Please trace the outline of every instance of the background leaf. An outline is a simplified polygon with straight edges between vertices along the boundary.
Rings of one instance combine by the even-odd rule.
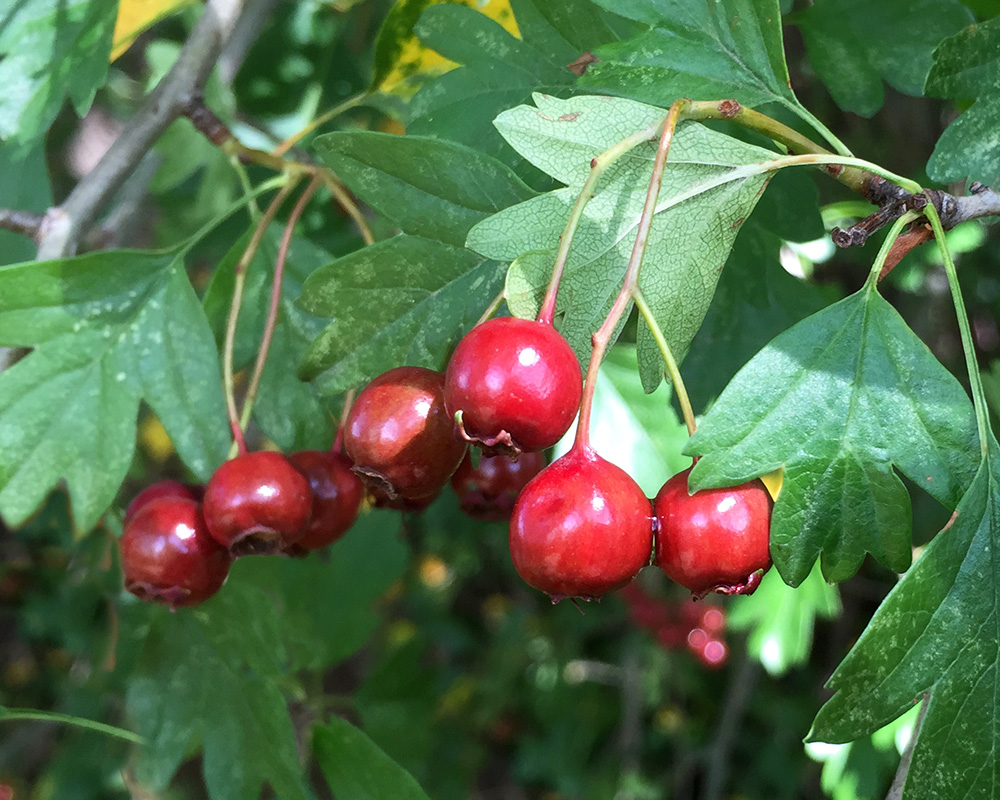
[[[837,692],[818,713],[809,740],[843,742],[864,736],[910,709],[923,693],[929,693],[928,708],[917,739],[903,793],[910,800],[940,797],[995,798],[997,757],[1000,741],[997,677],[1000,664],[997,642],[1000,637],[1000,571],[995,555],[1000,539],[1000,448],[991,433],[989,452],[949,526],[934,538],[912,568],[885,599],[863,635],[827,684]]]
[[[810,61],[841,108],[870,118],[882,107],[884,99],[883,79],[902,93],[920,95],[931,64],[931,53],[938,42],[969,24],[973,18],[971,12],[957,0],[884,0],[876,5],[860,0],[821,0],[789,18],[800,28],[807,47]]]
[[[348,255],[317,271],[305,282],[299,304],[306,311],[333,319],[306,351],[299,372],[305,378],[314,380],[322,393],[332,394],[358,385],[391,368],[405,364],[442,370],[453,348],[465,331],[469,330],[502,287],[503,275],[498,264],[480,259],[470,251],[433,240],[404,234],[375,244]]]
[[[927,166],[928,173],[935,180],[945,182],[960,180],[966,177],[993,186],[1000,180],[1000,143],[995,134],[1000,117],[1000,17],[970,26],[963,31],[943,41],[934,52],[934,62],[927,79],[926,90],[929,95],[959,99],[971,99],[976,101],[948,127],[938,141]]]
[[[693,435],[685,452],[702,456],[691,475],[692,489],[736,484],[784,467],[784,483],[772,516],[771,553],[782,578],[793,587],[803,582],[819,554],[826,579],[839,582],[855,574],[866,552],[894,571],[902,572],[910,565],[910,506],[907,492],[892,465],[949,508],[956,504],[974,471],[975,435],[971,403],[962,388],[876,291],[866,288],[804,320],[776,338],[738,373]]]
[[[690,123],[679,126],[671,150],[640,276],[640,286],[676,356],[682,357],[703,318],[738,228],[752,209],[767,178],[762,174],[736,168],[769,159],[773,153]],[[567,187],[508,208],[472,229],[467,246],[489,258],[513,262],[508,279],[508,300],[515,315],[531,316],[536,313],[554,258],[545,252],[555,248],[590,167],[590,160],[622,139],[664,117],[665,111],[628,100],[589,96],[562,100],[537,94],[534,107],[522,106],[500,115],[496,126],[516,150]],[[589,356],[591,335],[599,326],[620,285],[631,250],[652,167],[656,143],[650,142],[634,149],[607,170],[579,225],[563,277],[559,295],[560,330],[584,362]],[[662,379],[662,358],[643,325],[638,338],[639,367],[645,390],[652,391]]]
[[[413,777],[388,756],[360,730],[344,720],[334,717],[324,726],[318,727],[314,733],[314,746],[317,758],[331,791],[338,797],[360,800],[429,800],[427,796]]]
[[[35,347],[35,351],[0,376],[0,511],[10,524],[24,522],[61,478],[66,480],[72,500],[74,522],[79,530],[90,530],[116,495],[133,456],[139,400],[145,399],[162,422],[183,461],[203,481],[225,457],[229,444],[216,347],[178,253],[110,251],[67,260],[13,265],[0,269],[0,345]]]
[[[80,116],[87,111],[96,91],[105,81],[117,8],[116,0],[19,0],[0,19],[0,83],[5,89],[0,95],[0,139],[27,144],[46,131],[68,96]]]

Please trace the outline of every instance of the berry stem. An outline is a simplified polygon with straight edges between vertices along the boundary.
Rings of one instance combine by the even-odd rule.
[[[652,172],[642,213],[637,228],[636,238],[623,281],[622,287],[602,325],[592,336],[592,353],[586,376],[574,447],[580,448],[589,447],[589,432],[594,390],[601,362],[610,340],[638,285],[638,278],[659,193],[666,161],[677,124],[690,103],[689,99],[681,99],[673,103],[662,126],[662,132],[657,149]]]
[[[560,237],[555,261],[544,299],[538,315],[537,320],[551,325],[553,323],[558,289],[568,256],[573,238],[586,206],[593,197],[598,182],[605,169],[635,147],[654,136],[664,124],[662,120],[627,137],[596,157],[591,162],[591,170],[583,185],[571,211],[566,227]]]
[[[343,449],[344,429],[346,421],[355,397],[356,392],[356,388],[351,388],[345,393],[343,405],[333,444],[331,449],[337,453],[342,453]]]
[[[477,321],[475,325],[477,326],[489,320],[496,312],[505,299],[505,290],[502,290],[491,302]]]
[[[271,150],[272,155],[282,156],[306,136],[318,128],[349,110],[361,105],[369,96],[370,92],[365,90],[348,98],[319,115],[297,132]]]
[[[229,454],[230,458],[248,452],[235,400],[233,358],[237,323],[243,297],[247,269],[254,258],[268,226],[274,218],[277,212],[298,181],[298,177],[291,177],[285,185],[279,190],[258,222],[247,246],[236,267],[232,300],[228,317],[223,350],[223,384],[228,416],[234,442]]]
[[[882,244],[867,278],[864,287],[868,291],[874,291],[882,276],[882,272],[885,262],[889,255],[893,245],[902,231],[903,227],[913,221],[918,215],[913,212],[908,212],[895,220],[889,229],[885,239]]]
[[[240,418],[240,431],[245,431],[249,421],[262,377],[280,309],[280,302],[283,285],[283,276],[293,232],[309,201],[323,182],[321,175],[316,175],[297,200],[284,229],[276,260],[269,308],[257,357],[245,397]]]
[[[670,347],[643,295],[637,284],[632,291],[632,297],[659,348],[666,366],[666,371],[673,385],[689,435],[693,435],[696,429],[695,416],[679,367]]]
[[[977,422],[977,427],[983,458],[987,457],[990,442],[994,437],[989,419],[984,390],[976,356],[970,325],[956,269],[939,215],[933,204],[929,202],[923,210],[932,227],[945,268],[951,290],[970,382],[970,386]]]

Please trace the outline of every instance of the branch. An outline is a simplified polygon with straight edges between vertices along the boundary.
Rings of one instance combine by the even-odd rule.
[[[0,229],[24,235],[35,240],[44,220],[44,214],[13,209],[0,208]]]
[[[114,194],[169,125],[179,116],[189,96],[203,88],[240,14],[243,0],[209,0],[204,11],[184,45],[174,66],[150,94],[119,137],[93,170],[78,183],[61,207],[50,209],[39,232],[38,259],[45,260],[64,257],[75,252],[84,233],[94,222]]]

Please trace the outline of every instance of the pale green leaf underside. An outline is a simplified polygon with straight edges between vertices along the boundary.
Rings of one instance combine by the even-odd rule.
[[[910,563],[910,508],[908,495],[893,466],[948,507],[954,507],[974,472],[975,428],[970,401],[954,377],[946,371],[885,300],[874,291],[863,290],[811,316],[776,338],[740,371],[714,405],[690,441],[686,453],[702,456],[692,475],[693,488],[734,484],[783,468],[784,484],[773,514],[771,537],[772,555],[784,581],[796,586],[807,576],[817,556],[821,555],[824,574],[830,581],[841,581],[855,573],[867,552],[894,571],[904,571]]]
[[[773,152],[738,141],[694,123],[679,126],[669,157],[643,263],[640,286],[675,354],[683,355],[704,316],[739,226],[755,205],[767,176],[753,165],[774,158]],[[664,118],[664,110],[627,100],[589,96],[563,100],[536,94],[536,107],[520,106],[497,117],[496,126],[518,153],[568,186],[506,209],[473,227],[466,243],[470,249],[499,261],[513,261],[507,283],[509,304],[516,315],[535,315],[554,259],[553,253],[583,182],[589,173],[591,160],[625,137]],[[558,308],[560,329],[582,359],[589,353],[591,333],[598,328],[620,285],[631,252],[652,169],[655,140],[634,149],[606,171],[576,233],[560,289]],[[663,360],[644,327],[638,340],[640,372],[648,392],[660,382]]]

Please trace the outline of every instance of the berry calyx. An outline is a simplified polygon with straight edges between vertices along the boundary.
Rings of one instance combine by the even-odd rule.
[[[569,428],[580,405],[582,392],[582,376],[578,360],[566,340],[549,323],[510,317],[492,318],[474,328],[458,343],[446,371],[445,400],[449,416],[456,420],[456,432],[466,440],[481,447],[487,455],[503,454],[516,457],[519,453],[542,450],[555,444]]]
[[[668,577],[690,590],[698,598],[714,591],[724,594],[750,594],[757,588],[764,572],[770,567],[769,537],[772,500],[764,485],[757,480],[734,487],[703,490],[692,495],[687,492],[690,468],[668,479],[654,500],[654,509],[658,524],[654,562]]]
[[[354,463],[354,470],[369,487],[379,490],[389,498],[417,499],[434,494],[445,485],[465,454],[466,445],[453,436],[451,419],[444,407],[444,375],[426,368],[404,366],[392,369],[374,379],[358,394],[348,414],[344,428],[344,449]]]
[[[232,559],[227,549],[218,544],[209,533],[199,504],[191,498],[164,496],[149,501],[138,510],[126,526],[119,544],[126,589],[144,601],[164,604],[173,607],[197,605],[215,594],[226,580]]]
[[[429,507],[440,495],[440,490],[424,497],[410,499],[399,496],[391,498],[377,487],[368,491],[368,501],[373,508],[398,511],[405,513],[421,513]]]
[[[204,487],[185,484],[175,480],[164,480],[150,485],[138,493],[129,504],[124,515],[123,525],[127,526],[140,509],[153,500],[162,497],[169,497],[184,498],[200,502],[204,493]]]
[[[516,460],[503,456],[482,456],[477,467],[473,466],[471,457],[468,453],[451,479],[452,486],[459,500],[461,509],[472,518],[484,521],[500,521],[509,519],[518,496],[527,483],[545,467],[545,458],[541,452],[524,453]]]
[[[236,556],[277,553],[300,541],[311,512],[312,496],[309,481],[281,453],[260,451],[243,454],[226,462],[216,470],[207,485],[203,505],[206,524],[213,538]]]
[[[541,471],[523,490],[514,508],[510,524],[510,551],[516,569],[528,584],[550,594],[554,601],[567,597],[594,599],[629,583],[650,559],[653,543],[650,502],[641,489],[627,473],[599,456],[588,444],[577,444],[566,454]]]
[[[353,524],[358,515],[360,504],[364,491],[362,482],[352,470],[352,462],[343,454],[330,451],[309,450],[296,452],[288,456],[289,462],[307,478],[312,492],[312,510],[303,530],[302,536],[292,549],[308,551],[320,549],[338,540]]]

